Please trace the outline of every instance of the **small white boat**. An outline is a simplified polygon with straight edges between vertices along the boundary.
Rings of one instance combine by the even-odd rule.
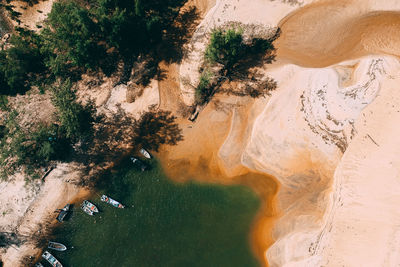
[[[42,255],[42,257],[48,261],[53,267],[63,267],[61,263],[50,253],[47,251],[45,251]]]
[[[57,242],[49,241],[48,246],[49,249],[52,249],[58,251],[63,251],[67,250],[67,247],[66,246],[62,244]]]
[[[139,151],[145,158],[150,159],[151,159],[151,154],[143,148],[142,147]]]
[[[92,203],[87,200],[84,200],[82,204],[81,205],[81,209],[86,213],[91,216],[95,213],[99,211],[97,207]]]
[[[102,195],[101,197],[101,201],[108,203],[113,206],[117,208],[124,208],[126,207],[119,202],[105,195]]]

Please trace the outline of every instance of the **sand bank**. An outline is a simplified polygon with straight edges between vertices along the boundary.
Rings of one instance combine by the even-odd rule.
[[[211,8],[213,1],[195,1],[203,12],[208,11],[193,37],[190,51],[180,66],[161,66],[169,71],[173,79],[154,84],[160,91],[145,98],[165,109],[172,105],[176,113],[182,103],[193,104],[195,86],[199,77],[198,70],[211,28],[233,21],[257,25],[262,28],[282,27],[282,36],[277,42],[278,54],[277,62],[263,70],[278,82],[278,87],[271,97],[256,100],[219,95],[203,110],[195,124],[181,119],[185,140],[177,146],[162,150],[163,163],[170,175],[179,180],[201,177],[204,181],[228,183],[242,182],[251,186],[263,197],[265,205],[254,227],[253,238],[257,255],[272,266],[398,266],[399,258],[396,248],[400,242],[397,209],[399,185],[398,181],[399,171],[396,157],[400,149],[398,138],[399,104],[400,96],[397,89],[400,65],[396,57],[399,53],[400,3],[394,0],[304,1],[220,0]],[[97,96],[96,103],[111,111],[119,102],[130,112],[142,109],[148,100],[139,101],[137,107],[124,103],[126,88],[113,88],[107,85],[107,91],[92,89],[92,96]],[[281,183],[277,199],[272,199],[278,187],[268,175],[272,175]],[[24,214],[30,205],[28,201],[15,211],[20,215]],[[17,254],[10,249],[3,259],[9,259]],[[168,95],[168,87],[181,89]],[[179,165],[181,172],[173,172],[173,167]],[[19,184],[9,185],[21,189]]]
[[[32,184],[24,186],[19,183],[23,182],[25,184],[23,177],[19,176],[14,180],[4,185],[2,189],[0,210],[4,211],[1,223],[2,231],[16,233],[21,240],[23,246],[12,246],[6,250],[3,250],[1,258],[5,266],[20,266],[22,259],[26,256],[36,256],[38,252],[33,241],[36,235],[44,234],[48,231],[49,227],[55,224],[56,210],[63,207],[65,204],[73,202],[79,195],[85,195],[87,191],[75,185],[79,180],[80,173],[75,166],[65,164],[58,164],[56,168],[47,176],[45,182],[41,185],[37,182],[37,189],[32,189]],[[3,220],[7,220],[6,224]]]
[[[398,266],[398,257],[395,248],[399,241],[398,227],[389,221],[397,221],[395,208],[397,187],[398,170],[395,166],[396,143],[389,127],[395,127],[398,117],[392,115],[398,107],[396,88],[399,63],[397,58],[390,56],[399,54],[399,3],[395,1],[317,1],[291,5],[275,1],[252,2],[230,1],[218,1],[206,16],[195,35],[193,49],[180,67],[182,96],[186,103],[193,103],[193,89],[198,80],[198,71],[209,30],[228,21],[235,21],[282,27],[282,35],[277,42],[278,55],[277,62],[266,70],[278,83],[278,89],[270,99],[261,99],[249,104],[244,104],[246,112],[240,113],[234,104],[225,105],[230,117],[222,118],[213,113],[207,115],[209,124],[202,127],[214,130],[218,120],[225,135],[216,136],[204,130],[204,135],[199,135],[193,150],[205,151],[213,161],[197,160],[205,166],[213,162],[226,174],[246,168],[274,175],[282,185],[276,202],[282,215],[275,225],[273,235],[276,241],[272,247],[264,251],[264,259],[274,266]],[[217,140],[218,152],[213,151],[210,139]],[[385,138],[383,148],[374,133]],[[358,126],[369,121],[362,133]],[[196,161],[196,154],[192,152],[190,156],[191,161]],[[253,114],[247,126],[246,114]],[[375,120],[386,122],[373,127]],[[373,243],[375,239],[379,244],[379,250]],[[380,164],[388,170],[381,171]],[[226,125],[226,120],[232,121],[230,125]],[[379,179],[385,179],[383,185]]]

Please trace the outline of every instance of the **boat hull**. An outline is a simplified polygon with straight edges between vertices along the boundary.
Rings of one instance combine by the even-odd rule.
[[[86,201],[85,199],[81,205],[81,209],[86,213],[91,216],[95,213],[99,212],[98,208],[92,203],[87,200]]]
[[[51,265],[51,266],[56,267],[63,267],[63,266],[50,252],[46,251],[42,254],[42,257],[48,261]]]
[[[59,251],[63,251],[67,250],[67,247],[64,245],[60,243],[56,242],[54,242],[50,241],[48,244],[48,248],[54,250]]]
[[[151,159],[151,154],[149,152],[142,148],[142,149],[139,150],[139,151],[145,158],[150,159]]]
[[[117,208],[124,208],[126,207],[119,202],[105,195],[102,195],[101,200],[102,201],[107,203]]]

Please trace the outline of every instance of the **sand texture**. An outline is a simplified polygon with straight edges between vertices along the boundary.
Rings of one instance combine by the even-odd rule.
[[[279,26],[283,31],[277,42],[277,61],[272,65],[265,67],[266,73],[278,82],[278,88],[269,98],[228,106],[230,126],[221,126],[225,135],[220,134],[217,151],[212,154],[220,170],[231,176],[238,172],[243,171],[242,167],[275,176],[281,185],[277,197],[278,220],[274,224],[272,235],[276,242],[264,252],[264,260],[271,266],[398,266],[400,262],[398,252],[399,236],[398,218],[399,165],[396,157],[400,149],[397,135],[400,110],[398,97],[399,61],[400,1],[314,1],[289,3],[282,1],[220,1],[209,12],[199,27],[193,40],[193,49],[180,67],[182,94],[186,103],[192,103],[203,53],[211,29],[231,21],[261,25],[265,28]],[[209,116],[217,116],[221,111],[216,108]],[[222,97],[227,108],[227,97]]]
[[[113,81],[107,81],[99,86],[83,86],[79,91],[81,96],[91,96],[101,113],[116,112],[119,106],[134,117],[154,105],[177,113],[187,105],[193,104],[195,88],[199,79],[199,71],[210,32],[213,28],[234,22],[253,26],[245,28],[245,34],[260,32],[266,33],[280,27],[282,31],[276,42],[277,56],[275,63],[259,68],[262,72],[276,80],[279,87],[268,97],[256,99],[219,94],[203,109],[194,124],[183,118],[179,122],[183,130],[184,140],[176,146],[162,149],[160,156],[167,172],[178,181],[194,178],[209,182],[230,183],[243,183],[252,187],[263,199],[263,206],[254,224],[251,239],[256,254],[266,266],[399,266],[400,216],[398,205],[400,201],[400,138],[400,93],[398,89],[400,82],[400,1],[394,0],[251,0],[193,0],[203,19],[195,31],[182,64],[161,65],[168,78],[163,81],[152,81],[146,90],[123,85],[113,87]],[[79,196],[79,190],[68,182],[77,170],[67,165],[59,165],[43,184],[24,188],[23,177],[16,176],[14,180],[0,184],[0,231],[16,231],[27,236],[37,232],[42,221],[53,216],[52,212],[74,196]],[[17,250],[13,247],[0,252],[6,266],[18,266],[18,259],[34,252],[28,243]],[[43,14],[33,12],[24,23],[34,27]],[[135,92],[135,101],[131,103],[127,94]]]

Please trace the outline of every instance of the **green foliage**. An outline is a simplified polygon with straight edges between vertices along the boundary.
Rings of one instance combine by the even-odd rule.
[[[12,95],[18,93],[23,93],[27,90],[29,90],[31,82],[36,80],[38,75],[44,71],[45,67],[43,61],[43,57],[40,51],[41,42],[39,36],[32,31],[17,28],[18,34],[12,36],[10,42],[11,47],[8,49],[0,52],[0,94]]]
[[[24,129],[19,125],[17,112],[13,110],[8,113],[5,125],[1,127],[0,142],[0,174],[1,178],[6,179],[22,168],[26,173],[34,175],[37,171],[38,168],[48,166],[50,160],[62,160],[67,156],[71,148],[69,142],[58,129],[58,125],[45,126],[47,125],[39,125],[34,129]]]
[[[60,84],[60,86],[52,88],[53,95],[52,100],[53,104],[58,110],[57,114],[61,125],[61,129],[65,134],[65,136],[73,141],[73,142],[85,139],[91,134],[92,127],[94,120],[94,108],[91,104],[83,105],[77,101],[76,90],[72,86],[72,82],[68,79]]]
[[[177,8],[185,1],[152,1],[130,0],[97,0],[98,7],[94,11],[97,20],[101,30],[101,35],[110,47],[116,47],[123,57],[137,55],[148,52],[155,45],[161,41],[162,31],[171,22],[166,19],[170,19],[171,13],[170,11],[174,9],[177,14]]]
[[[80,75],[87,70],[102,70],[106,75],[110,75],[116,69],[118,61],[122,58],[126,64],[139,55],[156,52],[160,45],[167,28],[171,26],[174,19],[179,13],[180,8],[186,0],[149,1],[135,0],[61,0],[55,2],[42,30],[39,35],[30,32],[31,38],[26,38],[27,34],[20,31],[11,42],[13,47],[4,52],[0,53],[0,94],[12,94],[25,92],[40,74],[41,78],[46,77],[48,83],[54,82],[58,78],[80,79]],[[3,5],[11,12],[15,12],[11,4]],[[132,63],[128,63],[127,70],[129,74]],[[20,14],[15,14],[17,20]]]
[[[224,82],[236,80],[241,82],[243,86],[233,86],[223,92],[239,96],[249,96],[255,98],[267,96],[275,89],[277,85],[275,81],[258,72],[256,68],[272,62],[275,58],[275,48],[272,42],[281,35],[279,27],[274,35],[267,38],[253,38],[245,43],[243,39],[242,30],[233,28],[228,29],[218,28],[212,31],[210,42],[205,51],[206,67],[212,66],[214,70],[217,64],[223,65],[216,67],[219,69],[212,74],[216,77],[214,85],[210,85],[208,77],[211,75],[203,72],[201,75],[200,81],[196,89],[196,100],[197,104],[205,104],[213,94],[220,89]]]
[[[242,30],[232,28],[227,30],[219,29],[214,29],[211,34],[211,39],[210,43],[206,49],[205,56],[211,63],[218,63],[224,65],[225,69],[229,71],[238,61],[241,57],[243,50],[244,45],[243,43]]]
[[[42,32],[44,43],[43,51],[50,55],[46,64],[56,76],[66,76],[70,69],[74,67],[79,67],[89,69],[96,69],[99,61],[105,54],[105,48],[97,44],[99,41],[97,34],[99,30],[90,13],[87,9],[81,6],[75,1],[60,1],[53,4],[52,10],[48,16],[46,26]]]
[[[59,160],[64,159],[66,155],[68,155],[70,148],[69,140],[65,138],[64,134],[58,129],[58,125],[50,125],[52,126],[39,125],[38,129],[32,133],[30,138],[32,142],[32,158],[36,160],[35,165],[46,165],[46,162],[53,160]]]
[[[200,81],[195,91],[195,99],[198,104],[203,104],[208,100],[212,93],[213,89],[211,83],[210,85],[210,80],[212,76],[212,73],[208,71],[203,71],[203,72],[200,77]]]
[[[7,111],[9,107],[8,106],[8,99],[6,95],[0,95],[0,110],[6,111],[6,109]]]

